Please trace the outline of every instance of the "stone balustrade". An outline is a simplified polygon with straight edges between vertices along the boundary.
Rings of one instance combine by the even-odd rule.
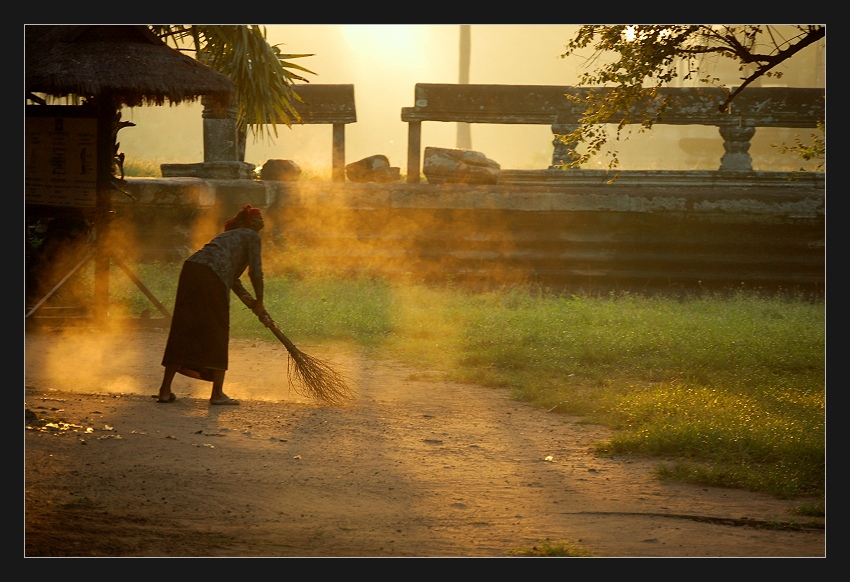
[[[407,182],[419,183],[421,166],[421,122],[453,122],[495,124],[550,124],[555,137],[551,168],[561,168],[572,162],[574,145],[561,138],[578,128],[584,111],[582,101],[592,92],[605,92],[604,88],[528,85],[473,85],[420,83],[415,86],[414,106],[402,108],[401,120],[408,123],[408,163]],[[748,152],[751,141],[758,127],[813,128],[825,119],[825,90],[821,88],[750,87],[741,92],[723,113],[719,109],[727,94],[718,88],[661,88],[646,109],[658,125],[705,125],[718,127],[725,151],[719,165],[720,171],[753,171],[752,160]],[[639,111],[630,111],[629,123],[640,123]],[[610,117],[610,123],[618,123],[626,117],[624,113]],[[567,95],[578,98],[578,103],[568,99]]]

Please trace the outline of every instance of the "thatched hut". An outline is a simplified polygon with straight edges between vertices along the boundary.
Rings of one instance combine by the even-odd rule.
[[[117,260],[104,245],[109,227],[117,131],[120,127],[120,109],[125,106],[177,104],[207,96],[227,104],[235,89],[231,79],[168,46],[147,27],[138,25],[27,25],[25,29],[25,101],[36,105],[27,106],[27,119],[39,117],[88,117],[96,129],[96,140],[83,135],[80,141],[96,142],[92,165],[97,171],[87,173],[89,145],[59,156],[53,150],[44,155],[34,155],[52,139],[63,146],[65,123],[55,122],[56,130],[50,129],[31,139],[29,135],[45,124],[28,123],[27,134],[27,214],[56,217],[69,210],[85,216],[93,225],[97,243],[84,260],[91,256],[95,261],[95,295],[94,315],[97,320],[106,315],[108,298],[108,268],[110,260]],[[63,282],[60,282],[32,308],[28,307],[27,319],[38,310]],[[45,96],[82,104],[75,106],[49,106]],[[169,315],[137,279],[136,284],[148,295],[164,315]],[[64,200],[84,200],[71,209]],[[37,203],[31,204],[30,192],[38,190]],[[64,178],[64,183],[55,184],[57,175]],[[68,167],[56,168],[57,162]],[[74,198],[76,191],[84,194]]]
[[[226,76],[168,46],[145,26],[127,25],[31,25],[25,27],[25,87],[27,96],[40,93],[54,97],[79,96],[85,98],[110,97],[115,106],[163,105],[167,101],[173,104],[195,100],[204,95],[226,98],[235,90],[232,81]]]

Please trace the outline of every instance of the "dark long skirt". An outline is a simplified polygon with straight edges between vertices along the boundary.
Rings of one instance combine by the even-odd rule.
[[[226,370],[228,365],[229,321],[229,291],[219,277],[206,265],[188,261],[183,264],[179,278],[174,310],[162,365],[178,365],[197,372],[202,379],[212,381],[213,370]]]

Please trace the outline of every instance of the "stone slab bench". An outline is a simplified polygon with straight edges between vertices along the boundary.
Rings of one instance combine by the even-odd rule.
[[[301,117],[300,124],[332,124],[333,137],[332,146],[332,179],[336,182],[345,182],[345,125],[357,122],[354,89],[353,84],[306,84],[296,86],[295,90],[305,103],[294,102],[295,109]]]
[[[194,177],[206,179],[252,179],[254,166],[241,161],[245,154],[239,155],[237,133],[237,108],[231,103],[222,103],[214,99],[203,98],[204,162],[195,164],[162,164],[161,168],[163,177]],[[353,84],[306,84],[293,87],[304,102],[292,102],[301,119],[294,124],[328,124],[333,126],[332,155],[332,179],[336,182],[345,182],[345,125],[357,121]],[[272,122],[269,120],[258,120],[252,117],[248,119],[248,124]],[[280,118],[275,123],[284,123]]]
[[[408,163],[407,182],[419,183],[421,166],[421,123],[425,121],[503,124],[549,124],[555,136],[569,134],[579,126],[584,107],[568,99],[567,94],[582,98],[592,91],[606,91],[602,88],[535,85],[433,84],[419,83],[415,85],[415,106],[401,108],[401,121],[408,123]],[[752,171],[752,161],[748,153],[749,143],[757,127],[812,128],[825,119],[825,89],[819,88],[750,87],[737,96],[726,113],[720,113],[719,108],[727,94],[718,88],[664,88],[659,90],[659,98],[668,97],[668,106],[655,123],[673,125],[713,125],[719,128],[726,152],[721,161],[720,170]],[[563,167],[570,159],[569,146],[556,137],[551,168]],[[610,119],[614,124],[623,119],[621,115]]]
[[[304,84],[292,86],[296,93],[303,99],[304,103],[293,101],[293,106],[302,119],[293,125],[322,124],[332,125],[333,136],[332,147],[332,179],[336,182],[345,182],[345,125],[357,122],[354,88],[354,84]]]

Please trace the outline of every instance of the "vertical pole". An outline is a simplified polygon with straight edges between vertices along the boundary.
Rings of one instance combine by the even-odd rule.
[[[470,80],[470,72],[471,34],[470,25],[460,25],[460,32],[459,63],[459,84],[469,84]],[[472,149],[471,127],[469,123],[457,122],[457,136],[456,147],[462,149]]]
[[[110,263],[108,246],[109,224],[111,216],[111,189],[112,163],[115,144],[113,129],[116,111],[110,95],[104,94],[97,97],[98,116],[97,127],[97,195],[94,223],[96,253],[94,259],[95,270],[94,277],[94,308],[93,315],[96,323],[104,323],[108,314],[109,290],[109,267]]]

